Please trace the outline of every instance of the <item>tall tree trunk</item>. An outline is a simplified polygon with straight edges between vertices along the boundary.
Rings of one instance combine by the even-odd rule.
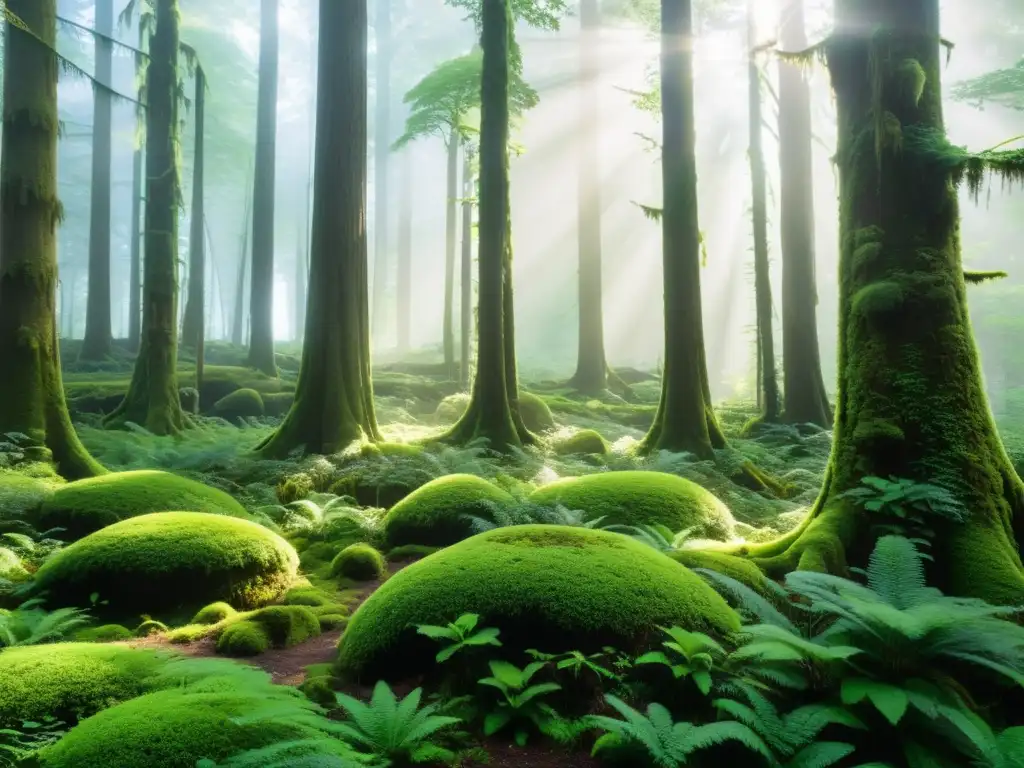
[[[242,346],[246,315],[245,310],[245,292],[247,272],[250,251],[249,244],[250,222],[252,211],[251,198],[247,196],[244,209],[240,249],[232,323],[231,338],[231,343],[236,346]],[[250,181],[254,175],[250,172]]]
[[[301,229],[297,234],[295,257],[294,310],[294,341],[301,341],[305,322],[306,300],[306,286],[308,267],[306,256],[306,240]]]
[[[667,450],[692,453],[704,459],[714,458],[713,449],[725,446],[725,439],[712,408],[704,347],[700,277],[700,236],[698,219],[693,72],[693,28],[691,0],[661,0],[661,68],[663,151],[662,155],[663,211],[662,221],[665,317],[665,349],[663,383],[659,408],[651,428],[640,447],[645,451]]]
[[[607,388],[607,365],[604,346],[603,315],[601,219],[599,126],[600,118],[598,81],[600,70],[599,40],[601,19],[598,0],[582,0],[580,7],[581,41],[580,48],[580,77],[577,138],[578,174],[578,352],[576,372],[570,382],[578,391],[596,396]]]
[[[508,103],[510,39],[512,32],[508,0],[482,0],[482,37],[483,57],[481,91],[480,169],[478,346],[477,367],[470,404],[463,416],[444,437],[460,444],[484,437],[495,451],[522,444],[513,413],[508,379],[515,375],[506,371],[507,351],[506,304],[509,295],[505,288],[510,250],[508,243],[509,180],[508,159],[509,109]]]
[[[373,276],[372,329],[375,342],[381,343],[385,325],[384,321],[386,304],[388,268],[389,189],[388,178],[391,140],[390,111],[391,50],[392,40],[391,8],[392,0],[376,0],[375,39],[376,45],[375,100],[374,185],[374,266]]]
[[[1018,548],[1024,536],[1024,485],[1015,473],[998,436],[985,395],[967,307],[959,238],[959,209],[955,182],[969,162],[945,140],[940,76],[942,68],[938,0],[836,0],[836,31],[826,45],[836,99],[839,136],[836,156],[840,184],[839,383],[832,454],[820,497],[803,527],[781,541],[750,549],[771,574],[798,568],[844,573],[849,565],[864,566],[873,545],[871,524],[844,493],[858,486],[865,476],[895,476],[944,486],[961,501],[969,516],[963,523],[933,517],[932,578],[936,586],[953,595],[980,597],[996,603],[1019,604],[1024,597],[1024,574]]]
[[[274,350],[273,305],[274,273],[274,231],[279,38],[278,21],[278,0],[261,0],[261,21],[257,115],[257,136],[253,194],[251,294],[250,307],[250,335],[248,365],[272,376],[277,375]]]
[[[57,106],[57,59],[47,48],[56,45],[56,0],[8,0],[6,7],[29,27],[31,35],[6,23],[3,99],[2,162],[0,166],[0,358],[3,362],[3,395],[0,399],[0,433],[24,433],[39,445],[31,458],[52,461],[60,474],[71,480],[103,473],[103,468],[86,452],[74,430],[65,401],[61,375],[56,317],[57,262],[55,229],[62,212],[57,195],[57,141],[59,124]]]
[[[180,405],[176,371],[177,343],[178,206],[180,195],[180,182],[176,161],[178,142],[178,90],[179,10],[177,0],[155,0],[155,30],[150,41],[150,59],[147,75],[147,100],[146,207],[142,334],[140,348],[129,389],[122,404],[111,413],[105,423],[112,426],[131,421],[158,435],[179,433],[187,424]]]
[[[79,357],[84,360],[101,360],[109,356],[112,347],[111,256],[111,175],[112,153],[112,100],[110,92],[100,87],[94,87],[94,109],[92,143],[92,164],[88,284],[85,333]],[[106,38],[113,36],[113,0],[95,0],[95,30],[100,35],[95,36],[95,79],[106,88],[112,87],[112,45]]]
[[[400,186],[400,194],[398,218],[398,253],[397,276],[397,345],[399,352],[406,352],[410,349],[411,335],[412,297],[412,216],[414,166],[411,146],[402,150],[402,182]]]
[[[472,335],[472,235],[475,183],[473,169],[475,150],[471,144],[466,144],[464,163],[462,193],[463,197],[462,208],[462,233],[460,276],[461,310],[461,335],[459,384],[461,388],[468,389],[470,382]]]
[[[129,347],[132,352],[137,352],[140,344],[141,308],[141,262],[142,240],[141,222],[143,197],[143,180],[144,138],[138,137],[133,154],[132,179],[132,216],[130,230],[131,236],[129,278],[129,308],[128,337]],[[140,14],[137,20],[138,32],[138,50],[142,51],[145,44],[145,33]],[[141,70],[143,58],[136,53],[135,66],[137,71]],[[145,87],[140,85],[138,96],[140,103],[145,99]]]
[[[205,77],[202,67],[197,67],[195,75],[194,123],[195,131],[195,142],[192,193],[188,292],[182,328],[183,346],[199,351],[205,336],[205,271],[204,202],[204,145]]]
[[[445,367],[449,380],[454,380],[456,375],[454,321],[454,293],[457,226],[458,169],[461,142],[457,124],[453,123],[449,131],[447,146],[446,209],[445,221],[446,225],[444,289],[443,350]]]
[[[779,123],[782,273],[783,417],[788,423],[813,423],[825,428],[833,422],[821,368],[816,314],[817,294],[815,275],[814,198],[812,163],[812,124],[809,86],[799,65],[779,60]],[[804,0],[785,0],[782,10],[780,43],[788,51],[803,51],[808,45],[805,27]]]
[[[371,383],[367,251],[365,224],[367,167],[367,58],[368,20],[365,0],[341,3],[336,0],[320,0],[320,22],[316,146],[310,287],[303,353],[295,400],[281,426],[259,449],[263,456],[284,457],[296,449],[318,454],[333,454],[357,439],[380,440],[375,417]]]
[[[748,0],[747,24],[748,64],[749,158],[751,167],[756,319],[758,350],[761,421],[771,423],[779,420],[779,397],[775,358],[773,323],[773,308],[768,247],[767,189],[762,135],[763,127],[760,69],[757,62],[756,43],[756,29],[753,4],[757,0]]]

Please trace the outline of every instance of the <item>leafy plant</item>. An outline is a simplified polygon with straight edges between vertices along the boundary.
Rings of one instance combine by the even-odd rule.
[[[556,670],[565,670],[571,673],[574,678],[578,679],[585,670],[593,674],[599,684],[603,680],[616,681],[620,679],[621,675],[600,663],[603,659],[614,658],[616,652],[614,648],[606,647],[602,651],[589,654],[576,650],[561,654],[551,654],[543,653],[535,649],[528,649],[527,654],[538,661],[554,664]]]
[[[0,729],[0,768],[7,768],[20,765],[27,765],[26,761],[42,748],[59,740],[69,728],[64,722],[48,716],[41,721],[24,721],[18,728]]]
[[[418,633],[440,642],[445,645],[436,655],[436,662],[442,663],[452,658],[455,654],[468,648],[486,646],[495,646],[499,647],[503,644],[498,639],[500,629],[488,627],[477,628],[480,617],[476,614],[463,614],[454,621],[446,626],[441,626],[421,624],[416,625]]]
[[[63,608],[52,611],[42,609],[43,602],[42,598],[34,598],[23,603],[12,611],[0,613],[0,648],[32,645],[61,640],[75,630],[87,625],[91,619],[86,611],[75,608]]]
[[[672,552],[682,549],[685,542],[692,537],[695,528],[689,528],[675,534],[666,526],[660,524],[644,525],[613,525],[603,526],[603,530],[624,534],[661,552]]]
[[[544,734],[558,741],[570,741],[575,734],[570,723],[563,718],[548,704],[539,699],[562,689],[558,683],[548,682],[531,684],[532,678],[546,666],[545,662],[534,662],[521,669],[506,661],[492,660],[489,664],[492,675],[478,680],[480,685],[490,686],[500,692],[501,698],[484,717],[484,733],[489,737],[512,725],[515,743],[522,746],[527,742],[531,725]]]
[[[929,517],[961,522],[967,518],[967,508],[946,489],[936,485],[893,476],[886,478],[875,476],[867,476],[861,479],[861,486],[846,491],[839,497],[851,499],[865,510],[890,519],[878,525],[878,532],[930,539],[934,534],[929,523]]]
[[[723,660],[727,655],[725,649],[712,638],[702,633],[684,630],[678,627],[665,628],[660,626],[661,631],[670,638],[662,643],[664,651],[652,651],[644,654],[635,660],[635,664],[655,664],[663,666],[671,671],[675,679],[690,678],[703,695],[709,695],[713,684],[711,672],[717,661]]]

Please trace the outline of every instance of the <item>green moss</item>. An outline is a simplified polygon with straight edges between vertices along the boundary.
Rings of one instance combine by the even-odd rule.
[[[5,516],[18,517],[37,507],[52,494],[57,484],[51,480],[30,477],[19,472],[0,470],[0,510]]]
[[[433,416],[437,421],[443,423],[453,423],[459,419],[465,412],[468,407],[470,400],[470,396],[466,393],[458,393],[445,397],[438,405]]]
[[[869,283],[858,290],[854,295],[852,301],[852,311],[858,315],[872,322],[883,322],[901,309],[907,297],[907,292],[904,285],[900,281],[889,279]]]
[[[693,573],[653,549],[630,538],[608,532],[558,526],[529,525],[493,530],[459,543],[402,569],[369,597],[354,614],[340,643],[339,670],[346,675],[370,682],[380,676],[395,680],[430,668],[436,648],[410,628],[415,623],[444,624],[466,612],[480,613],[483,624],[499,627],[507,651],[538,648],[544,651],[597,650],[606,644],[631,652],[652,642],[656,626],[665,624],[718,633],[738,630],[739,619],[722,598]]]
[[[349,546],[342,550],[331,563],[331,569],[332,575],[345,577],[357,581],[370,581],[382,578],[386,571],[384,558],[379,551],[367,544],[357,543]]]
[[[259,624],[253,621],[244,620],[233,623],[226,627],[218,639],[216,645],[216,650],[218,654],[236,657],[249,657],[261,654],[270,648],[270,639],[265,629]]]
[[[552,445],[554,452],[558,455],[588,454],[607,455],[610,451],[609,445],[600,433],[591,429],[583,429],[564,439],[556,442]]]
[[[79,642],[105,643],[110,642],[121,641],[133,638],[136,635],[126,627],[118,624],[108,624],[95,627],[85,628],[74,633],[73,640]]]
[[[529,496],[532,502],[542,504],[561,504],[567,508],[585,511],[587,519],[605,518],[602,524],[662,524],[674,531],[695,527],[694,535],[705,538],[726,539],[732,536],[734,521],[728,508],[708,490],[686,479],[665,473],[642,471],[601,472],[576,478],[567,478],[542,487]]]
[[[423,558],[438,551],[444,547],[411,544],[407,544],[392,548],[386,554],[386,559],[390,562],[399,562]]]
[[[27,580],[30,575],[23,565],[19,555],[9,548],[4,547],[0,547],[0,577],[13,582],[21,582]]]
[[[333,707],[337,704],[334,690],[332,686],[332,678],[329,676],[317,676],[315,677],[309,677],[299,686],[299,690],[309,699],[319,705],[325,707]]]
[[[267,393],[262,395],[262,399],[264,406],[264,415],[272,417],[282,417],[289,411],[294,401],[294,393],[288,392],[280,393]]]
[[[210,625],[214,624],[236,615],[237,611],[232,606],[227,603],[222,601],[218,601],[205,606],[198,611],[189,624]]]
[[[769,594],[767,586],[767,579],[764,573],[757,565],[750,561],[727,553],[710,550],[687,549],[671,553],[671,558],[690,569],[702,568],[715,571],[742,583],[761,594]]]
[[[249,388],[239,389],[216,401],[213,407],[213,413],[218,416],[230,420],[241,418],[258,418],[264,415],[265,408],[262,396],[256,390]]]
[[[155,652],[119,646],[88,643],[59,643],[53,644],[10,648],[0,652],[0,728],[15,726],[26,720],[37,721],[51,715],[70,723],[92,715],[107,706],[143,694],[148,679],[163,665],[165,657]]]
[[[552,412],[545,400],[533,393],[520,391],[518,398],[519,410],[525,425],[532,432],[543,432],[554,428],[555,422]]]
[[[38,527],[47,528],[61,527],[65,531],[59,535],[69,540],[74,540],[124,519],[154,512],[171,511],[202,512],[244,518],[248,516],[242,505],[223,491],[165,472],[150,470],[113,473],[79,481],[62,486],[41,507],[37,522]]]
[[[276,534],[248,520],[191,512],[163,512],[128,519],[92,534],[62,550],[44,564],[36,574],[35,591],[47,593],[47,599],[58,605],[89,605],[92,593],[107,601],[111,612],[181,610],[219,599],[244,607],[258,606],[278,597],[295,577],[299,560],[292,546]]]
[[[268,698],[257,691],[200,693],[177,690],[169,690],[149,694],[106,710],[80,724],[58,742],[38,753],[42,768],[187,768],[193,768],[200,759],[220,761],[240,752],[308,735],[304,729],[281,722],[264,720],[240,724],[239,718],[263,708]],[[268,693],[274,693],[273,688],[267,685]]]
[[[306,472],[300,472],[283,478],[275,488],[276,496],[281,504],[286,505],[309,496],[315,489],[313,480]]]
[[[307,606],[269,606],[247,615],[244,621],[238,623],[253,623],[262,628],[274,647],[285,648],[293,646],[320,635],[320,623],[316,615]],[[236,625],[233,623],[228,627]]]
[[[444,546],[466,538],[471,532],[469,524],[461,517],[467,514],[491,518],[491,504],[513,504],[513,497],[493,484],[477,476],[465,474],[452,474],[433,480],[412,493],[389,510],[384,521],[384,536],[389,547],[411,544]]]
[[[328,613],[317,616],[322,631],[329,631],[335,629],[344,627],[347,623],[349,619],[348,614],[332,613]]]
[[[284,605],[301,605],[309,607],[319,607],[331,605],[335,602],[333,597],[325,592],[313,586],[297,586],[288,590],[284,596],[283,601]]]
[[[147,619],[140,624],[135,630],[133,634],[137,637],[147,637],[155,634],[166,633],[169,629],[167,625],[157,620]]]
[[[190,624],[172,629],[168,634],[167,638],[169,643],[174,644],[190,644],[199,640],[211,633],[213,627],[218,625],[196,624]]]

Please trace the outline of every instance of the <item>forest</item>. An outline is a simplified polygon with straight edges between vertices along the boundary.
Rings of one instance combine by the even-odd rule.
[[[0,768],[680,768],[1024,768],[1024,267],[1019,224],[1024,213],[1024,5],[1018,0],[0,0]]]

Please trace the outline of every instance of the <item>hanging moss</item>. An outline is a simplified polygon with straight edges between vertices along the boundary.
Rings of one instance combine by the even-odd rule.
[[[965,147],[952,145],[942,131],[927,127],[915,127],[905,132],[906,146],[926,159],[945,168],[955,186],[965,185],[972,197],[977,200],[987,180],[996,178],[1006,185],[1024,185],[1024,149],[1008,150],[987,150],[979,152],[971,152]]]

